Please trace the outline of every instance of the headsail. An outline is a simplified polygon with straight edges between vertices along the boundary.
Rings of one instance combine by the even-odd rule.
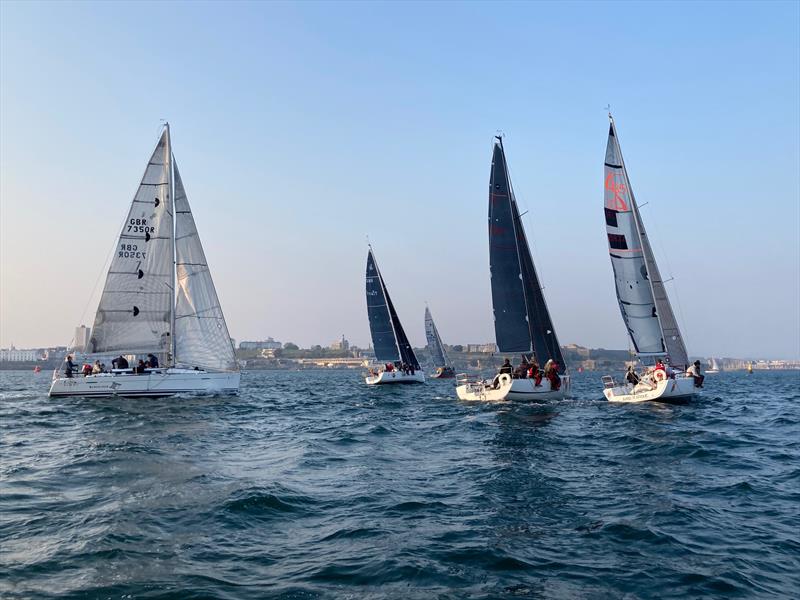
[[[498,137],[494,146],[489,195],[489,237],[491,282],[495,324],[496,341],[500,352],[534,353],[541,365],[551,358],[558,363],[561,372],[566,368],[564,360],[533,262],[508,173],[502,139]]]
[[[610,124],[605,161],[604,194],[605,211],[609,248],[618,299],[622,315],[637,354],[641,356],[666,356],[671,366],[682,367],[688,366],[688,355],[673,312],[640,215],[625,167],[613,119]]]
[[[170,173],[170,161],[171,155],[169,131],[166,127],[149,160],[125,222],[113,256],[95,318],[88,350],[93,353],[119,352],[134,353],[154,352],[165,357],[171,350],[170,334],[174,297],[174,267],[173,222]]]
[[[174,167],[175,195],[175,234],[177,285],[177,295],[175,317],[175,363],[187,366],[197,366],[209,370],[234,370],[238,369],[231,340],[194,220],[176,163]]]
[[[428,307],[425,308],[425,329],[428,348],[435,367],[439,368],[451,366],[450,362],[445,350],[432,316]]]
[[[366,274],[366,299],[372,339],[377,360],[389,362],[401,361],[419,370],[420,366],[397,315],[390,297],[377,265],[372,249],[370,248],[367,259]]]

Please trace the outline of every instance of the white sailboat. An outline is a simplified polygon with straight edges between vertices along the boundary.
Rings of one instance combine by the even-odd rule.
[[[86,351],[89,357],[127,356],[134,358],[154,354],[164,366],[146,369],[139,374],[135,368],[123,368],[85,376],[61,376],[55,373],[49,396],[148,396],[153,397],[189,393],[238,393],[240,373],[227,327],[181,179],[172,153],[169,125],[166,125],[150,158],[128,213],[111,262]]]
[[[426,305],[424,318],[426,337],[428,345],[428,350],[436,370],[430,377],[433,379],[452,379],[455,375],[454,369],[445,349],[430,311]]]
[[[637,402],[653,400],[671,401],[688,398],[698,393],[693,378],[685,374],[689,361],[687,351],[676,320],[635,199],[624,163],[613,119],[609,113],[610,124],[605,161],[604,200],[609,249],[620,310],[639,361],[651,364],[638,383],[617,383],[612,376],[603,376],[605,398],[614,402]],[[659,362],[663,360],[663,367],[655,368]]]
[[[719,365],[714,357],[713,356],[710,360],[710,367],[704,372],[707,374],[717,374],[721,372]]]
[[[549,360],[556,364],[556,375],[552,381],[527,378],[516,378],[511,374],[503,373],[490,380],[475,379],[466,374],[460,374],[457,379],[457,396],[463,400],[488,401],[521,400],[526,401],[540,401],[562,399],[570,394],[570,379],[566,372],[566,366],[533,262],[508,172],[502,137],[497,137],[494,145],[489,194],[489,234],[491,282],[496,341],[499,350],[535,359],[542,368]]]
[[[371,369],[365,380],[368,385],[412,383],[425,383],[425,375],[400,322],[370,246],[368,253],[366,271],[366,301],[371,333],[376,359],[385,364],[380,367]]]

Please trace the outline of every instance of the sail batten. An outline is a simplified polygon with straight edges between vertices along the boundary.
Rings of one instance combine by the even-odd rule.
[[[558,363],[560,372],[565,370],[565,364],[534,264],[509,176],[502,140],[498,138],[494,146],[489,195],[489,232],[492,299],[494,312],[496,341],[500,352],[533,353],[542,364],[551,358]]]
[[[616,291],[621,313],[638,356],[665,356],[673,366],[684,367],[688,365],[688,355],[646,232],[624,163],[613,119],[610,126],[606,151],[604,181],[604,205],[610,256],[614,273]],[[629,255],[623,256],[618,254],[621,244]]]

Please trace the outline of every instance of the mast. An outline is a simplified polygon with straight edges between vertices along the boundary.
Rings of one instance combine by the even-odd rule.
[[[492,295],[495,318],[495,331],[499,350],[505,352],[534,353],[539,361],[552,359],[559,364],[559,372],[566,373],[566,366],[533,260],[510,178],[502,137],[496,136],[490,185],[490,221],[489,226],[490,248],[490,263],[492,274]]]
[[[514,226],[514,239],[516,248],[517,260],[521,277],[523,272],[522,259],[519,244],[519,237],[517,233],[517,223],[520,219],[518,208],[517,208],[509,173],[508,165],[504,149],[503,140],[501,135],[497,135],[496,138],[499,142],[500,147],[503,158],[504,173],[508,194],[508,198],[511,210],[511,214]],[[531,316],[529,310],[529,306],[526,287],[523,280],[522,287],[525,311],[530,341],[530,351],[534,352],[533,333],[531,329]]]
[[[176,291],[177,285],[176,262],[176,236],[175,231],[176,223],[174,205],[174,185],[173,162],[169,122],[165,122],[166,136],[166,149],[168,165],[167,172],[169,201],[167,204],[173,215],[171,231],[170,230],[171,239],[170,243],[172,284],[171,289],[170,318],[170,359],[169,363],[173,366],[177,364],[175,335],[176,323]]]
[[[609,113],[610,124],[625,182],[631,201],[631,210],[636,232],[642,252],[648,282],[656,312],[656,318],[661,336],[663,351],[659,354],[667,356],[672,366],[687,366],[689,361],[687,351],[673,311],[645,229],[630,181],[618,137],[613,116]],[[664,319],[668,320],[669,327],[665,329]]]

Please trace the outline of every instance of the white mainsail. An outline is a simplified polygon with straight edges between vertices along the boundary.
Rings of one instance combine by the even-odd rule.
[[[439,368],[450,367],[451,364],[447,355],[435,324],[433,320],[432,315],[428,307],[426,305],[424,320],[426,336],[429,351],[435,367]]]
[[[635,200],[623,159],[613,119],[611,119],[605,161],[604,199],[609,248],[620,309],[636,352],[640,356],[665,356],[673,367],[684,367],[688,365],[688,355]]]
[[[170,352],[170,335],[174,293],[174,270],[173,223],[170,172],[171,149],[168,129],[165,129],[148,163],[134,198],[114,252],[92,329],[92,333],[87,350],[94,353],[118,352],[133,353],[151,352],[165,356]]]
[[[191,367],[196,366],[211,370],[237,370],[237,365],[231,340],[181,178],[175,162],[174,167],[175,193],[175,238],[177,281],[177,297],[175,315],[175,363]]]

